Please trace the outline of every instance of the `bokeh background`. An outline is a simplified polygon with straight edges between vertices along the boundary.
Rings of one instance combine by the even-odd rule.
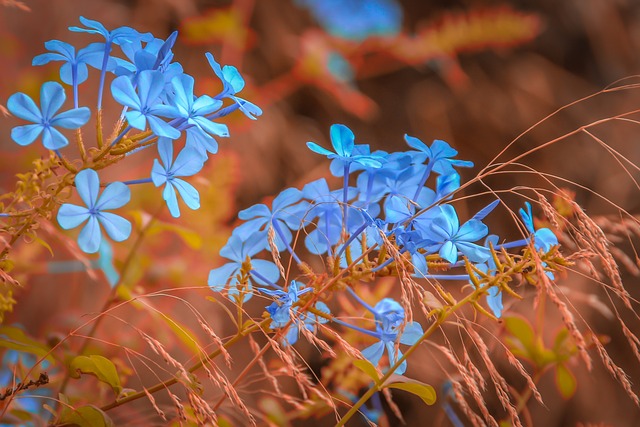
[[[230,233],[237,212],[289,186],[301,186],[328,173],[326,161],[306,149],[306,140],[329,146],[329,125],[343,122],[355,132],[357,142],[388,151],[404,148],[404,133],[426,140],[444,139],[480,168],[531,126],[537,125],[516,141],[504,155],[505,160],[594,121],[639,108],[637,89],[613,92],[571,106],[538,124],[548,115],[615,82],[640,73],[640,3],[634,0],[442,1],[398,1],[398,27],[389,31],[385,20],[373,38],[357,30],[362,15],[347,13],[327,30],[303,1],[281,0],[198,1],[194,0],[25,0],[0,2],[0,106],[17,90],[37,97],[40,83],[57,78],[57,66],[31,67],[31,58],[44,51],[44,41],[55,39],[82,44],[93,40],[90,36],[70,33],[66,27],[78,24],[79,15],[99,20],[108,28],[126,25],[162,38],[179,29],[180,34],[174,52],[187,72],[197,77],[199,93],[217,93],[218,85],[203,55],[211,51],[220,63],[235,65],[248,82],[243,95],[265,111],[255,123],[240,115],[230,121],[231,138],[220,142],[220,153],[195,182],[201,190],[203,209],[197,213],[186,212],[181,222],[173,222],[166,211],[158,216],[167,227],[150,237],[127,277],[130,292],[182,285],[187,271],[195,286],[203,283],[209,270],[218,265],[217,252]],[[17,248],[17,272],[25,286],[15,294],[19,304],[7,321],[20,323],[34,336],[49,340],[75,326],[80,315],[100,308],[96,301],[109,291],[101,275],[81,272],[52,276],[49,263],[79,259],[71,237],[43,224],[43,238],[55,240],[55,257],[24,243]],[[621,166],[592,136],[579,134],[522,159],[532,168],[577,182],[576,199],[593,216],[615,212],[596,193],[631,212],[638,212],[637,188]],[[598,367],[590,374],[577,365],[578,391],[568,402],[559,396],[550,377],[540,380],[547,407],[531,403],[532,425],[557,426],[590,425],[639,426],[639,412],[607,372]],[[44,154],[38,147],[20,148],[8,136],[17,119],[0,116],[0,192],[11,191],[16,174],[29,169],[32,160]],[[640,164],[639,134],[637,125],[616,123],[597,128],[597,136],[635,164]],[[626,344],[616,347],[618,332],[603,314],[585,304],[585,317],[591,318],[598,332],[611,337],[613,357],[634,380],[640,377]],[[449,425],[439,407],[425,408],[418,399],[400,395],[397,400],[410,425]],[[445,375],[425,350],[411,373],[435,384],[444,382]],[[524,173],[487,180],[493,188],[539,185],[539,178]],[[111,179],[133,179],[146,176],[150,164],[138,160],[108,174]],[[134,194],[135,208],[152,213],[160,207],[157,193],[141,190]],[[501,233],[516,230],[511,221],[498,218],[487,222]],[[132,310],[130,322],[152,325],[158,318]],[[565,286],[580,289],[584,295],[597,289],[576,279]],[[470,200],[468,210],[473,213],[489,199]],[[116,249],[116,265],[121,265],[126,250]],[[95,102],[89,92],[80,96],[86,105]],[[331,2],[332,13],[339,14],[340,2]],[[636,279],[626,281],[634,296]],[[224,316],[212,310],[212,316],[218,316],[224,331]],[[473,177],[477,171],[464,171],[463,179]],[[106,324],[103,333],[113,332]],[[91,80],[83,87],[95,87]]]

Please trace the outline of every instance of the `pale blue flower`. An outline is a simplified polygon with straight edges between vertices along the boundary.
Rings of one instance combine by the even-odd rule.
[[[163,198],[167,203],[171,215],[176,218],[180,216],[180,210],[178,204],[176,192],[179,193],[185,203],[190,209],[195,210],[200,209],[200,200],[198,191],[191,184],[177,177],[186,177],[194,175],[200,171],[204,164],[204,160],[194,149],[187,147],[182,150],[174,161],[173,158],[173,142],[167,138],[159,138],[158,145],[158,150],[162,164],[155,158],[151,174],[152,181],[156,187],[166,184],[163,193]]]
[[[14,115],[20,118],[35,123],[13,128],[11,134],[12,139],[20,145],[25,146],[30,144],[42,134],[43,145],[49,150],[57,150],[68,145],[68,140],[56,127],[68,129],[77,129],[87,123],[90,117],[90,110],[86,107],[76,108],[57,114],[58,110],[62,107],[66,97],[63,87],[58,82],[46,82],[41,86],[40,98],[41,108],[37,107],[34,101],[24,93],[17,93],[12,95],[7,102],[7,108]]]
[[[390,366],[394,364],[404,355],[399,349],[396,353],[395,347],[395,343],[398,339],[401,327],[405,320],[405,314],[401,305],[391,298],[384,298],[373,307],[373,312],[376,324],[377,335],[380,341],[362,350],[362,355],[375,366],[377,366],[386,349],[389,359]],[[416,322],[409,322],[404,325],[404,329],[399,338],[399,343],[407,345],[412,345],[416,343],[423,334],[423,330],[420,324]],[[406,371],[407,364],[404,360],[393,373],[401,375]]]
[[[160,96],[164,91],[165,87],[163,74],[159,71],[146,70],[139,73],[137,91],[129,77],[121,76],[113,80],[111,87],[113,98],[118,102],[130,109],[125,114],[127,121],[131,127],[145,131],[148,124],[155,135],[175,139],[180,138],[181,132],[158,117],[176,118],[177,114],[176,107],[162,104]]]
[[[79,235],[78,240],[79,247],[86,253],[94,253],[99,250],[102,239],[100,224],[104,227],[107,234],[112,239],[118,242],[126,240],[131,234],[132,227],[129,221],[117,215],[105,211],[122,207],[130,201],[130,190],[125,184],[118,182],[110,183],[99,197],[100,186],[99,175],[92,169],[84,169],[76,175],[75,182],[76,190],[86,206],[80,206],[72,204],[64,204],[60,207],[57,217],[58,222],[63,229],[73,229],[86,222]]]

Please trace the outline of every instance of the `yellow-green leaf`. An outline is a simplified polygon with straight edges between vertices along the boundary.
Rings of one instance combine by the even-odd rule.
[[[506,328],[510,334],[517,338],[526,348],[530,348],[534,347],[535,335],[532,327],[530,323],[522,318],[518,317],[506,317],[504,319]]]
[[[360,360],[356,360],[353,362],[354,366],[355,366],[369,376],[374,382],[377,386],[379,383],[379,375],[374,365],[367,360],[364,359]]]
[[[0,347],[2,347],[14,350],[33,354],[39,357],[43,357],[49,353],[49,348],[43,344],[26,335],[24,331],[21,328],[9,326],[2,326],[0,329]],[[49,355],[45,358],[50,362],[53,362],[53,358]]]
[[[70,376],[74,378],[80,378],[81,374],[87,374],[96,376],[98,380],[111,386],[116,396],[120,395],[122,388],[120,380],[115,365],[108,359],[102,356],[96,355],[92,355],[88,356],[78,356],[73,359],[70,364]]]
[[[388,388],[393,388],[403,390],[413,394],[419,397],[428,405],[433,405],[436,401],[437,397],[435,389],[431,386],[427,384],[416,382],[405,382],[401,383],[393,383],[385,386]]]
[[[114,427],[113,421],[109,418],[107,414],[98,408],[92,405],[88,405],[80,407],[74,409],[66,408],[61,415],[60,419],[57,422],[57,424],[73,425],[81,427]]]
[[[567,399],[571,398],[574,394],[577,387],[577,383],[576,379],[574,375],[566,366],[562,364],[557,364],[555,371],[555,377],[556,385],[559,391],[563,398]]]

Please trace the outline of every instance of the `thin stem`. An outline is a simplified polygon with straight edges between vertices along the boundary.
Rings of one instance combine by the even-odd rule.
[[[252,269],[250,272],[251,275],[258,279],[262,281],[266,284],[276,289],[282,290],[283,288],[280,286],[270,281],[261,274],[255,270]]]
[[[424,186],[428,178],[433,167],[433,162],[429,162],[422,177],[415,194],[414,193],[413,201],[417,202],[417,201],[422,189]]]
[[[355,232],[353,232],[338,252],[336,256],[337,260],[348,246],[370,225],[366,222],[358,228]]]
[[[272,217],[271,222],[272,227],[273,226],[274,230],[276,233],[285,244],[287,249],[298,265],[302,264],[301,260],[290,245],[285,237],[283,232],[277,220],[274,220]]]
[[[341,325],[365,334],[369,335],[378,339],[382,339],[381,338],[380,334],[354,325],[348,323],[334,317],[331,320]]]
[[[105,48],[101,70],[99,86],[98,97],[97,109],[100,110],[102,109],[102,102],[104,87],[106,73],[106,69],[108,64],[109,55],[110,55],[112,40],[106,40],[105,44]]]
[[[142,184],[147,183],[151,183],[153,179],[149,178],[143,178],[139,179],[126,181],[121,182],[126,185]]]
[[[111,142],[110,147],[114,147],[132,128],[132,127],[128,125],[115,139]]]
[[[346,161],[344,166],[343,177],[343,230],[347,229],[348,215],[348,204],[347,206],[348,198],[349,180],[349,176],[350,162]]]
[[[77,63],[72,64],[72,82],[73,90],[74,108],[79,108],[78,93],[77,70]]]
[[[373,314],[377,314],[377,311],[371,306],[359,297],[355,291],[350,287],[349,286],[346,288],[349,293],[362,305]]]

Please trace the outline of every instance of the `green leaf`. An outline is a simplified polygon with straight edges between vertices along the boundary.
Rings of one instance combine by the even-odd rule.
[[[109,418],[107,414],[98,408],[92,405],[84,406],[72,409],[67,407],[63,410],[60,418],[57,422],[57,424],[69,424],[81,427],[114,427],[113,421]]]
[[[159,318],[163,320],[175,334],[180,341],[187,347],[188,347],[191,353],[198,354],[201,352],[201,347],[199,347],[198,342],[191,331],[185,326],[179,323],[165,314],[161,312],[157,312],[149,309],[149,312],[154,314],[156,318]]]
[[[123,390],[115,365],[108,359],[102,356],[96,355],[91,355],[89,356],[78,356],[73,359],[70,364],[70,376],[74,378],[80,378],[81,374],[87,374],[96,376],[98,380],[111,386],[117,397]]]
[[[522,343],[525,348],[530,349],[535,346],[535,333],[530,323],[526,320],[522,318],[518,317],[504,317],[505,326],[509,333],[515,337]]]
[[[9,326],[2,326],[0,329],[0,347],[33,354],[39,357],[44,357],[53,364],[54,360],[49,354],[50,348],[26,335],[24,331],[21,328]]]
[[[564,399],[568,399],[573,396],[577,388],[577,382],[575,377],[573,373],[563,364],[557,364],[555,371],[555,380],[558,390]]]
[[[380,377],[374,365],[367,360],[364,359],[360,360],[355,360],[352,364],[362,371],[373,380],[376,385],[378,385]]]
[[[437,397],[435,389],[431,386],[427,384],[412,381],[410,382],[394,383],[386,385],[387,388],[393,388],[403,390],[413,394],[419,397],[428,405],[433,405],[436,401]]]

